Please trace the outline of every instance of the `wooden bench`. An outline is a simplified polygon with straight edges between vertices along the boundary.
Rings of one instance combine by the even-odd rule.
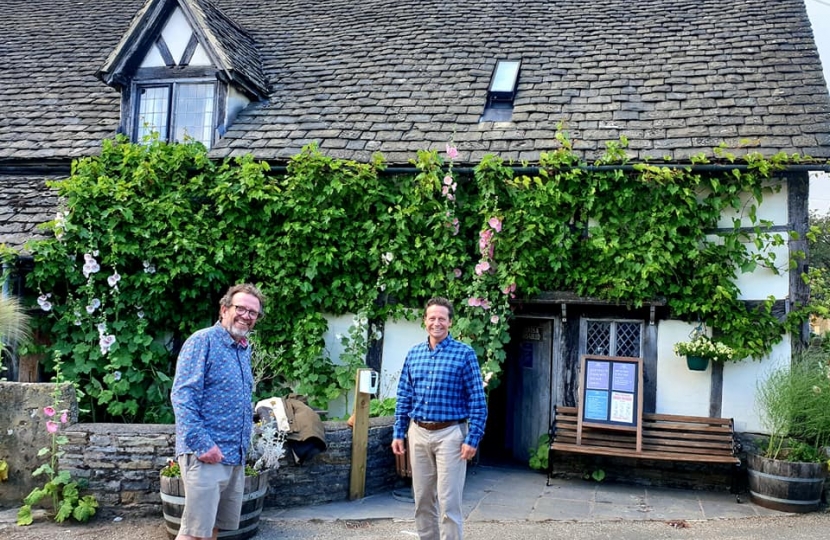
[[[548,486],[552,477],[554,452],[563,452],[627,458],[681,462],[696,462],[735,465],[731,470],[731,492],[738,494],[738,471],[742,462],[738,456],[742,445],[734,437],[733,419],[646,413],[642,413],[642,452],[636,452],[636,433],[632,431],[621,431],[582,426],[581,444],[577,444],[577,432],[578,414],[576,407],[556,406],[554,420],[551,430],[551,440],[548,465]]]

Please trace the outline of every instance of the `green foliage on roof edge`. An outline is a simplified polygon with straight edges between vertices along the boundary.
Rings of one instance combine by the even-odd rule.
[[[291,391],[308,396],[320,408],[353,385],[355,359],[340,367],[331,362],[323,338],[327,325],[324,314],[359,313],[364,323],[419,315],[411,310],[436,293],[451,298],[458,308],[452,333],[475,346],[490,386],[496,385],[505,355],[511,299],[532,298],[542,291],[562,291],[637,306],[654,299],[665,299],[674,317],[706,323],[743,358],[762,358],[789,327],[804,320],[800,309],[781,322],[772,313],[773,298],[752,309],[739,299],[736,275],[762,266],[775,273],[792,262],[776,260],[772,249],[787,242],[756,214],[757,206],[778,184],[769,180],[795,156],[751,154],[741,160],[750,166],[716,174],[644,163],[631,170],[585,170],[564,131],[557,134],[562,148],[542,156],[538,176],[517,175],[513,166],[496,156],[483,157],[470,178],[452,172],[457,149],[448,143],[447,152],[421,151],[413,160],[417,175],[385,175],[382,156],[364,164],[326,157],[313,144],[291,159],[284,174],[270,174],[268,165],[249,156],[213,162],[200,144],[130,143],[123,138],[104,142],[101,155],[74,161],[70,179],[53,183],[64,203],[57,219],[45,225],[55,236],[28,244],[36,264],[27,284],[39,293],[41,343],[23,352],[44,352],[47,365],[55,352],[63,358],[63,375],[76,384],[87,421],[172,422],[168,398],[178,348],[190,333],[217,320],[219,297],[228,285],[242,280],[259,284],[270,299],[256,336],[270,379],[257,390],[261,396]],[[625,163],[625,138],[608,144],[599,166]],[[735,215],[732,229],[717,228],[724,211]],[[370,330],[367,344],[381,334]]]

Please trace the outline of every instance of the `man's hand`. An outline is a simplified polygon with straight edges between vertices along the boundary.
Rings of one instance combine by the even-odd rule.
[[[391,446],[392,450],[395,455],[402,455],[405,453],[406,449],[404,442],[404,439],[393,439]]]
[[[215,445],[210,449],[198,457],[199,461],[208,464],[215,464],[220,463],[224,457],[221,451],[217,445]]]
[[[471,446],[465,443],[461,445],[461,456],[463,460],[471,460],[476,454],[477,448]]]

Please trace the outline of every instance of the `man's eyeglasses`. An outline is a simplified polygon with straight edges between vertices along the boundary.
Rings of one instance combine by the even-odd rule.
[[[256,310],[252,310],[247,308],[243,306],[236,305],[232,305],[233,309],[234,307],[238,316],[248,316],[253,319],[257,319],[261,314]]]

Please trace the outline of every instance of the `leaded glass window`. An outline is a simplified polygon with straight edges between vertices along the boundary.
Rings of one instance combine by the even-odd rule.
[[[585,353],[591,355],[637,357],[642,357],[642,323],[637,321],[593,320],[588,320],[586,325],[585,346]]]
[[[139,142],[152,133],[157,132],[161,140],[179,142],[191,139],[203,143],[207,148],[211,147],[214,127],[215,83],[170,83],[168,84],[144,85],[138,87],[137,120],[135,134]]]

